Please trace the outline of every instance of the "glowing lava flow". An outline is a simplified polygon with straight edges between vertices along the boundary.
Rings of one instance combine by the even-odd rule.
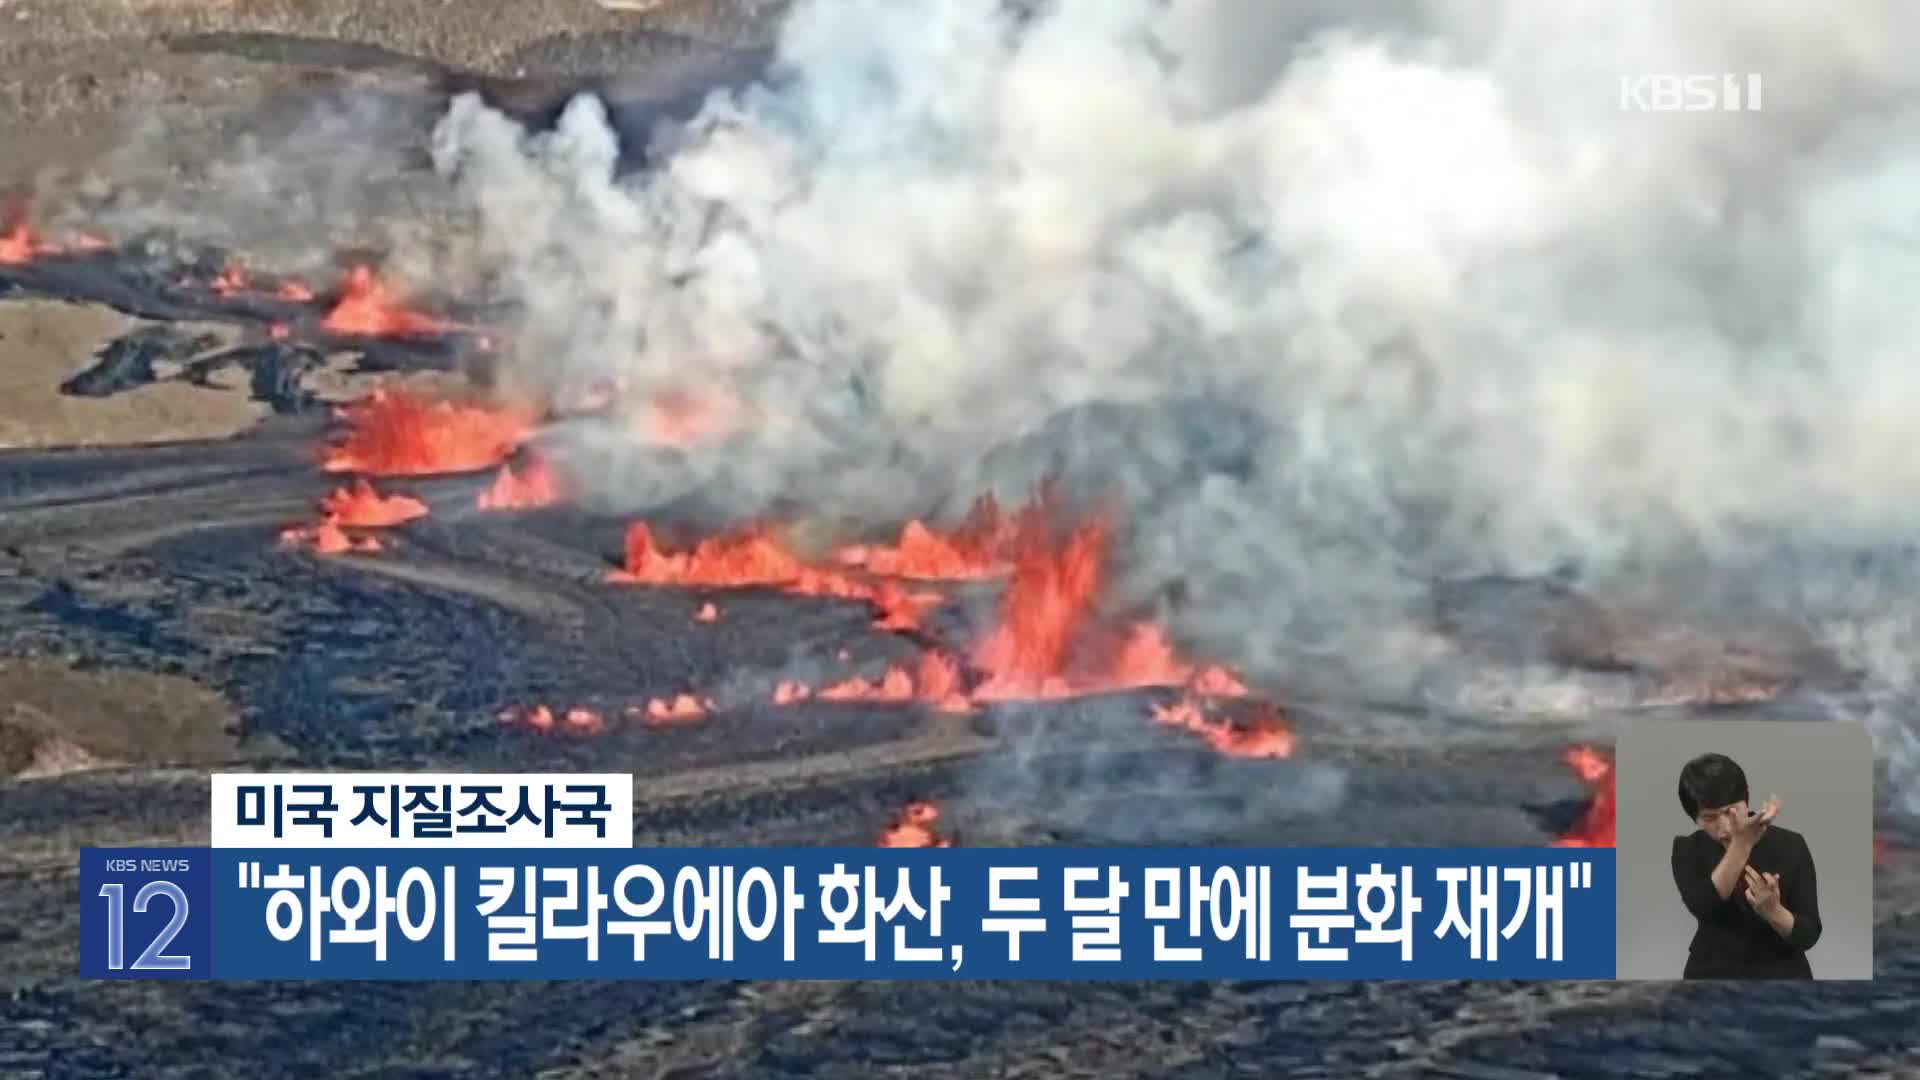
[[[1184,685],[1192,695],[1210,698],[1235,698],[1247,696],[1247,688],[1233,672],[1220,665],[1195,666],[1180,659],[1160,627],[1149,623],[1131,626],[1105,682],[1112,689],[1124,689]]]
[[[424,502],[407,496],[383,496],[364,478],[358,478],[353,484],[333,491],[321,502],[322,520],[318,525],[291,528],[281,531],[280,538],[284,543],[305,545],[322,554],[339,554],[349,552],[371,553],[382,549],[379,541],[371,537],[353,538],[344,531],[345,527],[364,528],[381,528],[394,526],[428,515],[429,509]]]
[[[412,497],[397,495],[381,496],[365,478],[357,478],[351,486],[337,489],[322,501],[322,510],[343,525],[373,528],[389,527],[427,516],[430,510],[425,503]]]
[[[904,807],[877,841],[877,846],[895,848],[943,848],[952,846],[951,841],[939,835],[934,827],[940,815],[939,809],[929,801],[915,801]]]
[[[40,256],[57,252],[60,248],[43,242],[23,219],[17,222],[4,232],[0,232],[0,264],[17,265],[27,263]]]
[[[1102,583],[1109,532],[1106,522],[1095,519],[1074,529],[1060,549],[1049,549],[1042,536],[1029,532],[1016,557],[1014,572],[1001,605],[1001,623],[975,648],[973,664],[988,674],[988,681],[975,692],[976,699],[997,699],[1068,696],[1072,691],[1064,675],[1075,635],[1088,618]]]
[[[343,282],[339,299],[321,323],[323,329],[340,335],[362,337],[399,337],[433,335],[463,328],[457,324],[410,310],[404,306],[391,288],[377,279],[369,267],[362,265],[351,268]]]
[[[958,665],[952,658],[936,651],[924,652],[914,670],[894,665],[877,679],[870,680],[856,676],[819,690],[797,681],[784,681],[776,685],[772,698],[776,705],[792,704],[812,699],[832,701],[903,702],[918,701],[944,712],[965,713],[973,710],[974,704],[965,694]]]
[[[1261,703],[1248,718],[1236,724],[1231,718],[1213,716],[1201,702],[1189,697],[1171,705],[1152,707],[1153,716],[1160,723],[1197,734],[1223,756],[1266,759],[1284,759],[1291,756],[1294,746],[1294,734],[1278,707],[1268,703]]]
[[[842,548],[837,557],[845,565],[888,577],[933,580],[956,581],[1003,576],[1010,571],[1010,547],[1018,536],[1020,522],[1001,513],[991,494],[978,499],[965,521],[952,531],[937,531],[918,519],[907,522],[893,546],[859,545]]]
[[[498,717],[504,723],[517,723],[537,732],[585,735],[597,735],[605,732],[606,724],[601,714],[594,710],[582,707],[569,708],[557,718],[551,707],[543,705],[523,710],[504,710]]]
[[[975,699],[1053,698],[1095,692],[1183,685],[1200,697],[1243,697],[1247,689],[1233,673],[1216,665],[1196,667],[1178,659],[1160,627],[1144,623],[1130,626],[1108,663],[1073,665],[1074,656],[1091,638],[1093,607],[1104,581],[1109,526],[1101,519],[1081,524],[1059,546],[1050,545],[1049,507],[1042,501],[1022,512],[1015,568],[1001,604],[1001,622],[975,649],[972,661],[988,678],[975,692]]]
[[[209,289],[220,296],[234,296],[252,292],[271,296],[277,299],[290,302],[302,303],[315,299],[312,290],[302,283],[289,280],[267,288],[257,283],[243,264],[235,262],[228,264],[208,282]]]
[[[484,510],[534,509],[551,505],[560,499],[560,488],[546,459],[536,454],[528,454],[521,471],[516,472],[510,464],[503,464],[493,484],[479,495],[477,506]]]
[[[698,698],[691,694],[681,693],[670,700],[655,699],[648,702],[644,709],[629,708],[628,715],[635,718],[652,727],[671,726],[700,720],[714,710],[715,706],[711,700]]]
[[[1592,748],[1583,746],[1566,751],[1565,760],[1579,778],[1590,786],[1593,792],[1590,802],[1569,832],[1553,842],[1554,847],[1615,847],[1616,829],[1615,778],[1613,761]]]
[[[529,707],[505,709],[497,715],[502,724],[519,725],[542,734],[590,736],[605,734],[610,727],[605,715],[599,710],[581,706],[570,707],[557,715],[551,706],[537,705]],[[650,728],[670,727],[700,721],[717,708],[712,700],[682,693],[670,698],[651,699],[644,706],[636,705],[625,708],[622,713],[626,720]]]
[[[773,587],[792,593],[864,601],[877,610],[876,626],[891,630],[917,629],[922,614],[944,601],[940,595],[923,590],[909,591],[890,581],[863,581],[837,570],[813,568],[791,551],[770,527],[758,526],[701,541],[690,551],[670,552],[661,546],[648,525],[635,522],[626,533],[623,567],[607,573],[607,580],[613,583],[715,588]]]
[[[280,538],[283,543],[307,546],[317,553],[328,555],[348,553],[371,553],[380,551],[382,547],[378,540],[371,537],[355,538],[346,533],[336,517],[328,515],[318,525],[289,528],[281,531]]]
[[[471,471],[499,466],[536,431],[538,415],[530,409],[437,401],[383,388],[338,411],[349,429],[326,453],[322,467],[329,472],[358,472],[376,475],[426,475]]]
[[[226,265],[209,283],[210,289],[218,295],[229,296],[247,292],[250,288],[248,276],[242,265],[235,263]]]
[[[48,242],[32,228],[24,216],[9,215],[4,219],[12,224],[0,220],[0,240],[0,265],[22,265],[44,256],[80,252],[97,251],[109,246],[109,242],[101,238],[82,234],[64,245]]]
[[[917,663],[892,667],[876,677],[854,676],[821,687],[787,679],[772,687],[772,701],[779,706],[808,701],[921,703],[942,711],[964,714],[984,703],[1150,688],[1180,688],[1180,699],[1151,707],[1154,721],[1199,737],[1221,754],[1254,758],[1285,758],[1294,752],[1295,736],[1280,708],[1263,702],[1226,710],[1221,701],[1248,697],[1248,689],[1234,673],[1218,665],[1193,665],[1179,658],[1159,627],[1145,623],[1126,626],[1117,634],[1096,627],[1095,607],[1103,582],[1110,527],[1101,517],[1059,534],[1051,492],[1047,491],[1010,519],[984,498],[962,526],[944,533],[917,521],[908,523],[897,546],[846,548],[837,553],[838,569],[813,566],[786,546],[775,529],[760,525],[701,540],[688,550],[668,550],[645,522],[629,526],[622,565],[606,575],[611,582],[710,589],[764,587],[806,594],[864,600],[879,610],[878,627],[919,632],[925,612],[944,601],[939,593],[902,585],[907,580],[1009,575],[997,622],[973,649],[967,664],[942,648],[925,647]],[[691,719],[705,714],[688,696],[671,715]],[[719,610],[708,601],[695,610],[695,621],[717,620]]]
[[[626,531],[624,568],[608,573],[608,581],[637,584],[718,587],[779,586],[796,582],[806,574],[807,567],[764,527],[755,527],[736,534],[703,540],[690,552],[670,553],[660,547],[648,525],[637,522]]]

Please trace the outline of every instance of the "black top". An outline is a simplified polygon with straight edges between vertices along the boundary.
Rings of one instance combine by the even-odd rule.
[[[1812,979],[1812,972],[1805,954],[1817,942],[1822,930],[1818,908],[1815,864],[1802,834],[1772,825],[1754,846],[1747,863],[1757,871],[1778,874],[1782,905],[1795,916],[1793,930],[1785,939],[1746,902],[1744,880],[1724,899],[1720,897],[1710,877],[1726,850],[1702,830],[1673,840],[1672,868],[1681,899],[1698,922],[1683,977],[1689,979]]]

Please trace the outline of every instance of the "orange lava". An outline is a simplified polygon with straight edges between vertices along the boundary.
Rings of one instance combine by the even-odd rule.
[[[502,723],[519,723],[536,732],[590,736],[603,734],[607,729],[605,718],[596,710],[578,706],[570,708],[557,717],[552,707],[540,705],[529,708],[505,710],[498,715]]]
[[[1267,759],[1283,759],[1291,756],[1295,743],[1293,730],[1277,707],[1264,703],[1239,724],[1229,719],[1212,717],[1203,704],[1189,697],[1170,705],[1154,705],[1151,714],[1159,723],[1188,731],[1201,737],[1218,752],[1226,756]]]
[[[531,410],[506,406],[431,401],[412,394],[382,389],[339,411],[349,430],[327,452],[322,467],[331,472],[360,472],[378,475],[423,475],[472,471],[500,465],[535,432],[538,418]]]
[[[1137,624],[1131,628],[1115,659],[1113,680],[1117,687],[1132,687],[1183,684],[1193,677],[1193,668],[1177,656],[1161,628],[1152,624]]]
[[[584,734],[597,734],[605,729],[604,718],[597,712],[588,708],[576,707],[568,710],[564,717],[564,723],[568,730]]]
[[[956,528],[942,533],[917,519],[907,522],[893,546],[861,545],[844,548],[839,552],[840,562],[883,576],[932,580],[956,581],[1004,576],[1010,569],[1008,549],[1017,535],[1017,521],[1003,514],[990,494],[978,499],[968,517]]]
[[[624,568],[609,573],[609,581],[640,584],[719,587],[782,585],[797,581],[805,570],[804,564],[766,529],[758,526],[733,534],[702,540],[692,551],[673,553],[661,549],[648,525],[636,522],[626,531]]]
[[[878,609],[876,625],[887,630],[915,630],[924,614],[945,602],[944,594],[928,589],[912,589],[892,579],[855,576],[840,569],[811,565],[793,552],[769,525],[754,525],[700,541],[691,551],[672,552],[661,546],[649,524],[635,523],[628,528],[622,568],[608,573],[608,580],[623,583],[709,587],[779,587],[794,593],[864,601]],[[858,566],[872,549],[851,549],[860,552],[856,557],[842,557],[842,565]]]
[[[245,266],[237,261],[228,264],[208,282],[209,289],[219,295],[230,296],[251,292],[261,293],[287,302],[306,302],[314,299],[314,293],[309,287],[296,281],[286,281],[274,286],[269,283],[257,283]]]
[[[921,656],[916,681],[919,699],[942,711],[958,713],[970,712],[974,705],[965,694],[958,663],[951,657],[939,652],[929,651]]]
[[[943,594],[927,590],[910,591],[891,581],[883,581],[874,585],[866,597],[879,613],[874,625],[880,629],[892,631],[907,631],[920,629],[923,617],[946,602]]]
[[[1056,528],[1051,490],[1045,492],[1011,519],[984,498],[962,526],[944,533],[911,521],[896,546],[847,548],[836,554],[841,570],[811,565],[791,550],[773,529],[761,524],[702,540],[687,550],[667,550],[645,522],[629,526],[622,566],[607,575],[614,582],[705,588],[774,587],[797,593],[861,600],[876,608],[879,628],[923,634],[922,617],[945,601],[942,594],[906,584],[923,576],[982,577],[1011,568],[997,623],[973,648],[968,673],[956,657],[938,648],[924,649],[918,664],[892,667],[878,677],[850,676],[822,687],[786,680],[772,688],[773,703],[785,705],[808,701],[919,703],[960,714],[997,700],[1064,698],[1079,694],[1151,687],[1181,687],[1184,699],[1152,709],[1155,721],[1191,732],[1225,755],[1269,759],[1290,757],[1296,745],[1293,730],[1277,706],[1265,703],[1216,716],[1216,701],[1249,697],[1238,675],[1219,665],[1195,665],[1180,658],[1159,626],[1148,623],[1129,625],[1120,634],[1095,626],[1094,609],[1103,580],[1110,530],[1106,517],[1096,517],[1064,531]],[[709,602],[694,613],[700,622],[718,618]]]
[[[892,665],[877,681],[855,676],[819,690],[797,681],[781,681],[774,689],[773,700],[776,705],[787,705],[809,700],[895,702],[918,701],[945,712],[963,713],[972,711],[974,706],[963,691],[958,665],[949,657],[934,650],[923,654],[914,670]]]
[[[1219,665],[1207,665],[1198,669],[1188,680],[1188,688],[1191,693],[1213,697],[1245,697],[1248,693],[1248,688],[1233,672]]]
[[[872,682],[856,677],[823,689],[816,695],[823,700],[843,701],[850,700],[867,700],[901,702],[913,699],[915,692],[912,677],[903,669],[892,666],[878,682]]]
[[[43,241],[24,220],[19,220],[0,235],[0,264],[15,265],[23,264],[43,255],[57,252],[59,248]]]
[[[10,201],[0,207],[0,265],[20,265],[45,255],[92,252],[111,247],[111,242],[103,238],[85,233],[73,234],[66,244],[53,243],[31,226],[27,205]]]
[[[317,525],[284,529],[280,534],[281,541],[286,544],[305,546],[321,554],[332,555],[347,553],[371,553],[380,551],[382,546],[377,539],[370,537],[353,538],[343,530],[338,519],[330,515]]]
[[[1101,691],[1187,685],[1192,693],[1207,697],[1243,697],[1248,690],[1234,673],[1218,665],[1195,666],[1179,658],[1160,627],[1149,623],[1133,624],[1117,642],[1093,625],[1093,609],[1104,581],[1110,529],[1107,519],[1097,517],[1079,524],[1061,544],[1052,542],[1054,505],[1052,489],[1046,489],[1015,517],[1011,539],[1000,524],[995,527],[993,546],[1015,551],[1014,571],[1002,600],[999,624],[977,645],[972,660],[988,679],[975,693],[976,699],[1051,698]],[[1096,651],[1093,664],[1072,664],[1076,652],[1084,654],[1091,643],[1106,646]]]
[[[555,719],[551,709],[544,704],[524,711],[508,710],[501,714],[501,721],[506,722],[518,721],[537,731],[545,732],[552,730],[555,725]]]
[[[229,296],[249,290],[249,281],[245,268],[237,264],[229,264],[209,283],[211,290],[222,296]]]
[[[922,615],[945,600],[939,594],[923,591],[909,592],[892,582],[868,582],[834,571],[808,567],[794,580],[785,586],[786,591],[797,594],[862,601],[875,610],[875,627],[892,631],[918,629]]]
[[[644,723],[651,727],[672,726],[704,719],[714,708],[713,701],[700,699],[690,694],[679,694],[670,700],[656,699],[649,701],[644,712]]]
[[[323,500],[322,508],[327,517],[340,525],[373,528],[396,526],[428,515],[430,510],[425,503],[412,497],[397,495],[381,496],[363,476],[349,486],[337,489]]]
[[[997,699],[1020,697],[1058,697],[1071,691],[1064,676],[1071,645],[1090,614],[1103,580],[1109,531],[1105,521],[1097,519],[1079,525],[1058,549],[1046,543],[1040,530],[1031,530],[1023,539],[1009,586],[1001,604],[1000,623],[975,649],[973,663],[989,676],[976,696]]]
[[[1105,689],[1129,689],[1185,685],[1191,693],[1206,697],[1245,697],[1249,691],[1234,673],[1219,665],[1196,666],[1181,659],[1159,626],[1149,623],[1138,623],[1128,628],[1127,635],[1117,653],[1110,674],[1102,681]]]
[[[534,509],[552,505],[560,500],[560,489],[551,467],[543,456],[529,454],[522,470],[517,473],[510,463],[502,466],[493,484],[478,497],[478,507],[484,510],[503,510]]]
[[[910,592],[895,583],[863,581],[839,571],[812,567],[795,554],[769,526],[757,525],[702,540],[689,551],[670,551],[662,546],[647,523],[634,523],[627,529],[623,566],[607,573],[606,580],[614,583],[707,588],[773,587],[797,594],[865,601],[876,609],[876,626],[890,630],[916,630],[924,613],[944,602],[942,595],[924,590]]]
[[[915,801],[903,808],[894,821],[882,834],[876,846],[894,848],[944,848],[953,846],[951,841],[939,835],[934,828],[941,813],[931,802]]]
[[[376,278],[370,267],[361,265],[351,268],[342,284],[340,298],[320,324],[325,330],[342,335],[362,337],[398,337],[432,335],[461,328],[456,324],[411,310],[404,306],[392,288]]]
[[[598,710],[582,706],[572,707],[557,715],[551,706],[541,705],[528,708],[509,708],[498,715],[502,723],[517,723],[539,733],[570,734],[587,736],[604,734],[610,726],[605,715]],[[625,718],[651,728],[671,727],[696,722],[708,716],[715,708],[713,701],[688,694],[681,694],[669,699],[652,699],[643,706],[629,706],[622,711]]]
[[[1007,552],[1017,553],[997,624],[976,646],[971,661],[985,679],[971,694],[963,691],[957,663],[939,656],[938,689],[927,688],[928,674],[893,673],[874,684],[857,678],[822,691],[790,683],[775,688],[775,701],[788,702],[816,696],[839,700],[920,700],[958,711],[989,701],[1065,697],[1080,693],[1157,686],[1182,686],[1199,698],[1245,697],[1248,689],[1233,673],[1219,666],[1196,666],[1180,660],[1158,626],[1133,625],[1105,662],[1074,675],[1068,670],[1074,652],[1100,640],[1088,627],[1101,584],[1109,530],[1104,518],[1085,522],[1055,543],[1052,492],[1045,491],[1011,520],[988,499],[980,500],[965,525],[944,536],[917,522],[908,525],[897,548],[846,548],[837,553],[840,564],[895,576],[872,582],[808,566],[760,533],[710,541],[687,556],[664,556],[641,526],[619,579],[688,583],[779,584],[795,591],[868,600],[881,612],[876,625],[888,630],[920,630],[923,616],[945,599],[932,591],[909,592],[898,579],[944,568],[964,575],[985,573]],[[1257,751],[1235,742],[1238,752],[1277,756],[1283,739],[1269,731]],[[1231,726],[1213,736],[1224,743]]]
[[[1593,793],[1590,802],[1569,832],[1553,842],[1553,846],[1568,847],[1615,847],[1616,829],[1615,777],[1612,760],[1591,747],[1582,746],[1570,749],[1564,756],[1569,766],[1581,780],[1592,787]]]

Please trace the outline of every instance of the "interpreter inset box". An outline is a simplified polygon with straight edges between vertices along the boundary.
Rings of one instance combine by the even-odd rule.
[[[1617,978],[1657,980],[1856,980],[1872,978],[1873,755],[1870,733],[1861,725],[1839,722],[1735,721],[1647,721],[1622,730],[1616,745],[1617,825]]]

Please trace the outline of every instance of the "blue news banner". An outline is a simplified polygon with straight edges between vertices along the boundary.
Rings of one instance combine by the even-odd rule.
[[[1062,979],[1611,979],[1615,961],[1614,852],[1610,849],[644,849],[176,849],[84,849],[81,860],[82,976],[127,979]]]

